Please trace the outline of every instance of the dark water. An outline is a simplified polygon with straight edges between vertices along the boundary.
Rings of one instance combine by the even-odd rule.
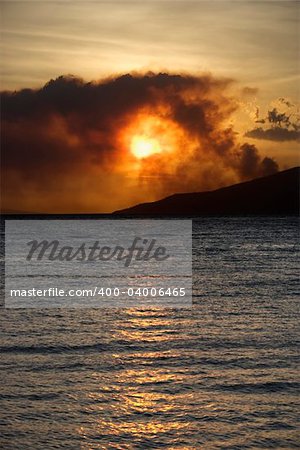
[[[297,424],[300,379],[297,371],[298,365],[299,311],[297,295],[299,261],[297,252],[298,224],[296,218],[205,218],[194,222],[194,305],[191,309],[63,310],[1,310],[1,449],[159,449],[188,449],[299,448]]]

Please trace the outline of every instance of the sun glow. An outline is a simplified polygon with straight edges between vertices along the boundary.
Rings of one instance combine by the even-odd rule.
[[[120,147],[122,151],[123,160],[119,159],[121,172],[125,170],[130,171],[130,177],[133,178],[135,174],[140,180],[142,176],[152,177],[162,173],[170,175],[176,171],[178,164],[184,160],[190,154],[191,148],[191,138],[186,134],[184,129],[168,116],[169,111],[164,109],[163,105],[155,114],[147,109],[140,111],[129,118],[127,126],[121,128],[118,138]]]
[[[137,135],[139,136],[134,136],[131,143],[131,151],[135,157],[139,158],[139,159],[148,157],[154,154],[159,153],[162,151],[162,150],[159,143],[156,139],[152,139],[144,136],[141,136]]]

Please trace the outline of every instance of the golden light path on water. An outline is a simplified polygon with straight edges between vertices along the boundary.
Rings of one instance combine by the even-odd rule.
[[[191,308],[108,309],[15,309],[3,309],[0,319],[3,336],[1,347],[5,383],[1,387],[3,448],[31,448],[49,448],[49,442],[56,448],[71,448],[85,450],[140,450],[162,448],[181,450],[228,448],[298,448],[297,395],[299,389],[297,335],[299,322],[295,270],[298,253],[295,244],[298,228],[297,218],[238,218],[195,218],[194,225],[194,304]],[[225,266],[224,253],[228,255]]]
[[[115,437],[116,448],[128,449],[132,448],[131,443],[117,447],[118,436],[128,434],[137,439],[151,439],[162,434],[179,431],[183,433],[188,429],[189,424],[183,421],[162,421],[161,416],[172,412],[174,408],[174,395],[170,392],[155,392],[154,386],[166,385],[180,382],[184,379],[181,374],[176,374],[171,370],[166,372],[163,368],[159,369],[152,367],[157,359],[171,358],[175,359],[181,357],[177,351],[167,350],[162,352],[132,352],[130,356],[133,365],[138,364],[137,368],[127,369],[116,373],[114,379],[110,377],[107,388],[101,393],[93,392],[87,393],[88,400],[98,407],[87,408],[87,414],[93,412],[103,417],[95,425],[97,433],[105,435],[107,433]],[[149,320],[147,311],[130,310],[131,318],[123,329],[119,331],[119,340],[128,341],[133,345],[142,341],[150,344],[168,342],[169,338],[165,332],[157,334],[152,328],[164,330],[169,328],[171,324],[170,320],[155,318]],[[114,382],[114,391],[113,396],[119,400],[110,403],[109,407],[110,411],[109,418],[105,419],[104,409],[107,410],[107,403],[102,409],[102,401],[104,396],[112,393],[109,385]],[[121,353],[113,353],[112,357],[115,361],[117,367],[123,357]],[[78,432],[83,436],[90,432],[81,426]],[[145,368],[141,370],[140,365],[145,360]],[[98,382],[103,386],[102,376]],[[181,396],[184,404],[185,395]],[[97,380],[99,374],[94,374]],[[91,448],[87,445],[86,449]]]
[[[194,322],[186,312],[175,313],[177,320],[158,310],[140,311],[132,309],[127,311],[129,319],[116,331],[115,338],[121,342],[127,342],[128,352],[126,357],[123,352],[111,354],[111,364],[117,368],[108,374],[93,373],[92,384],[96,390],[86,392],[86,398],[79,400],[81,404],[86,402],[85,413],[95,418],[92,424],[78,427],[78,434],[89,441],[90,436],[99,436],[99,445],[83,445],[82,450],[99,449],[106,449],[106,436],[114,444],[113,449],[126,450],[137,448],[158,448],[170,441],[169,449],[193,450],[197,448],[215,448],[226,440],[233,444],[251,431],[251,426],[255,427],[256,420],[252,415],[260,401],[259,414],[274,414],[281,403],[284,409],[284,401],[278,399],[271,404],[268,393],[262,395],[258,392],[254,392],[251,397],[231,391],[206,390],[207,385],[216,384],[225,377],[237,384],[246,376],[239,368],[229,367],[219,367],[208,348],[194,349],[194,338],[203,333],[201,329],[193,330]],[[209,372],[202,370],[200,366],[188,367],[198,356],[200,350],[203,360],[211,361],[211,368]],[[141,345],[153,348],[153,351],[140,351],[135,348]],[[280,438],[280,431],[272,430],[273,437]],[[212,338],[218,341],[218,333],[212,329]],[[208,433],[213,441],[212,447],[206,437]],[[244,425],[244,417],[248,417],[248,429]],[[234,351],[229,351],[229,358],[234,357]],[[182,341],[189,342],[182,348]],[[197,441],[188,438],[198,436]],[[176,445],[177,441],[182,444]]]

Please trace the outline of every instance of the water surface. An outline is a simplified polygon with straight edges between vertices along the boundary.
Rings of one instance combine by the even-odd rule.
[[[1,311],[1,444],[4,449],[142,449],[183,449],[298,448],[297,423],[299,385],[298,366],[299,310],[297,298],[298,272],[298,224],[296,218],[204,218],[193,222],[194,305],[188,309],[156,309],[12,310]]]

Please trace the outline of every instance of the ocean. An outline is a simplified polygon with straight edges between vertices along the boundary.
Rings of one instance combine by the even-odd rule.
[[[1,309],[1,368],[0,447],[6,450],[95,449],[240,449],[291,449],[300,447],[298,430],[299,404],[299,276],[299,223],[296,217],[208,217],[193,219],[193,304],[183,308],[149,307],[82,309]]]

